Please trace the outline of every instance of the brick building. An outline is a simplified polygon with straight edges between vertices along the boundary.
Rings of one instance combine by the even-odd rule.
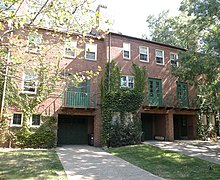
[[[21,54],[17,51],[12,52],[12,56],[23,56],[27,60],[35,58],[47,51],[45,58],[45,63],[54,63],[59,60],[64,77],[62,82],[57,83],[56,91],[51,93],[49,97],[36,106],[35,112],[30,119],[29,126],[36,128],[41,125],[41,116],[43,115],[56,117],[57,123],[57,144],[89,144],[88,135],[94,136],[94,145],[101,145],[101,131],[100,88],[101,77],[103,75],[106,63],[114,60],[121,69],[121,86],[131,88],[135,86],[134,79],[131,74],[131,68],[133,63],[146,67],[148,74],[146,100],[140,110],[143,131],[145,140],[151,140],[155,138],[161,138],[166,140],[185,139],[194,139],[196,136],[196,111],[193,102],[195,95],[195,89],[183,82],[179,82],[177,78],[172,75],[172,68],[179,65],[177,60],[179,51],[186,51],[180,48],[160,43],[128,36],[111,32],[101,39],[96,37],[93,33],[88,35],[83,43],[77,38],[78,34],[72,34],[66,41],[66,36],[63,32],[54,34],[52,30],[38,28],[37,32],[31,32],[27,29],[23,31],[14,31],[15,36],[17,32],[22,37],[19,38],[20,47]],[[37,77],[34,72],[29,70],[30,64],[27,62],[23,67],[19,67],[18,76],[23,77],[16,82],[20,93],[35,97],[37,90],[38,92]],[[65,78],[68,77],[70,72],[97,71],[97,66],[101,66],[103,71],[96,77],[81,83],[77,87],[70,83],[64,85]],[[18,107],[14,106],[7,110],[10,121],[10,126],[22,127],[23,113]],[[94,41],[92,43],[88,42],[90,38]]]

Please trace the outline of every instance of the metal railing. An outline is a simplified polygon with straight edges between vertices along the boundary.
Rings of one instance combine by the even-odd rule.
[[[87,93],[83,92],[66,91],[64,91],[62,95],[62,102],[63,106],[68,107],[78,107],[89,108],[96,107],[97,104],[96,99],[96,94]]]

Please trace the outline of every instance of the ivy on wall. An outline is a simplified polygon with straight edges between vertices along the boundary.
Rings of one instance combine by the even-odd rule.
[[[145,68],[141,68],[134,64],[132,66],[132,72],[131,72],[134,77],[134,84],[135,84],[133,89],[127,88],[122,88],[120,84],[121,73],[120,72],[120,68],[116,66],[115,62],[113,61],[107,64],[105,74],[102,79],[101,84],[102,124],[102,137],[103,143],[109,146],[119,146],[131,144],[137,144],[141,142],[141,123],[140,116],[138,111],[142,104],[145,97],[146,91],[145,87],[147,78],[147,72]],[[113,121],[114,113],[119,113],[120,115]],[[132,114],[131,118],[126,118],[127,114]]]
[[[18,147],[23,148],[27,147],[32,148],[51,148],[56,146],[56,134],[57,128],[56,121],[54,117],[46,116],[41,116],[41,126],[38,128],[33,128],[26,126],[21,127],[23,128],[15,127],[10,127],[10,133],[11,131],[10,138],[10,139],[12,143],[11,147]]]

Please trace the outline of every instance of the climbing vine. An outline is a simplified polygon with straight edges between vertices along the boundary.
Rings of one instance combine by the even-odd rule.
[[[141,68],[134,64],[132,66],[132,72],[131,72],[134,77],[134,88],[122,88],[120,84],[121,73],[120,72],[120,68],[116,66],[115,62],[113,61],[106,65],[106,70],[101,82],[101,90],[102,112],[102,135],[103,143],[109,146],[119,146],[131,144],[137,144],[141,142],[141,123],[140,116],[138,111],[142,104],[145,96],[145,86],[147,78],[147,72],[145,68]]]

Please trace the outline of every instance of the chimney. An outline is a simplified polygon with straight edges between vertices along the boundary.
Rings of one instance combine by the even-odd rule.
[[[105,12],[104,14],[103,9],[107,9],[107,6],[101,4],[99,5],[98,6],[96,10],[96,29],[101,29],[105,27],[103,27],[105,23],[103,20],[105,20],[106,16],[105,18]]]

